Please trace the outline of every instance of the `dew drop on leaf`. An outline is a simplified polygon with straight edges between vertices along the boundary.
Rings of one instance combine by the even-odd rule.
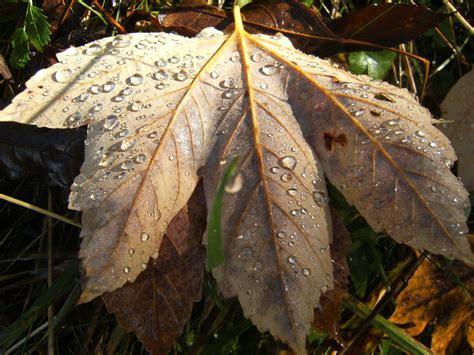
[[[142,75],[138,73],[134,74],[128,78],[127,79],[126,83],[133,86],[137,86],[141,84],[142,84],[144,79]]]
[[[292,170],[296,167],[297,163],[297,161],[295,157],[291,156],[284,156],[280,161],[280,165],[285,168],[288,169]]]
[[[149,234],[144,232],[144,233],[141,234],[140,239],[142,242],[146,242],[149,238]]]

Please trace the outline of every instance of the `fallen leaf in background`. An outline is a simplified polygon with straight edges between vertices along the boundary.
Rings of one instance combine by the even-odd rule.
[[[133,283],[128,283],[113,292],[104,294],[103,298],[109,311],[114,314],[122,328],[127,331],[134,331],[139,339],[151,354],[168,354],[176,338],[183,330],[191,315],[193,303],[200,300],[204,273],[203,252],[201,241],[202,234],[194,234],[192,228],[192,223],[189,219],[186,210],[181,210],[170,224],[160,248],[158,258],[149,260],[148,264],[143,264],[144,270]]]
[[[315,311],[313,326],[318,329],[326,333],[334,339],[342,341],[338,334],[340,317],[342,309],[344,295],[348,292],[349,281],[348,280],[349,270],[346,257],[351,245],[351,238],[349,233],[335,209],[331,209],[333,234],[333,240],[331,246],[331,257],[334,261],[333,263],[335,279],[334,280],[334,288],[325,293],[321,296],[320,305]]]
[[[78,173],[84,157],[84,140],[86,136],[86,130],[82,128],[70,129],[55,131],[45,128],[40,128],[33,126],[15,123],[2,123],[0,131],[0,173],[10,179],[15,179],[35,177],[52,186],[69,187]]]
[[[451,265],[454,276],[446,270],[442,270],[430,261],[425,260],[416,271],[409,281],[407,286],[396,299],[397,306],[394,313],[390,318],[391,321],[403,327],[406,332],[413,336],[420,335],[430,323],[435,327],[432,334],[431,348],[435,354],[445,354],[450,347],[456,348],[456,344],[452,344],[453,340],[460,347],[462,337],[472,339],[474,330],[472,326],[473,318],[472,300],[469,294],[474,291],[474,271],[463,264],[456,262]],[[463,353],[459,349],[449,352],[459,354]],[[438,261],[442,259],[434,257],[434,260]],[[455,281],[457,276],[459,282]]]
[[[474,70],[471,70],[458,80],[458,81],[451,89],[441,104],[442,118],[448,122],[439,125],[441,129],[450,140],[458,156],[457,172],[459,176],[468,190],[474,190],[474,99]]]

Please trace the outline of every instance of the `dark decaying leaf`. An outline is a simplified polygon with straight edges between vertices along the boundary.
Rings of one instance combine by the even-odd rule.
[[[472,300],[470,295],[474,289],[474,271],[458,262],[453,263],[449,270],[443,270],[430,261],[425,260],[410,279],[407,286],[397,298],[397,307],[390,320],[396,324],[404,325],[405,332],[413,336],[420,335],[432,321],[435,329],[432,334],[431,348],[435,354],[445,354],[448,348],[458,345],[464,337],[472,338],[474,329],[470,326],[474,319],[474,313],[472,309]],[[451,349],[450,353],[468,353],[456,349]],[[435,261],[440,262],[441,258],[434,257]]]
[[[0,128],[0,172],[9,179],[15,179],[33,177],[40,177],[44,182],[54,186],[69,187],[78,173],[84,157],[84,141],[87,130],[80,128],[55,131],[49,129],[20,124],[13,123],[1,123]]]
[[[142,265],[144,270],[133,283],[127,283],[123,287],[102,296],[110,313],[114,313],[120,325],[127,331],[134,331],[139,339],[150,353],[159,355],[168,353],[176,337],[180,334],[191,315],[193,303],[200,300],[204,268],[203,252],[201,241],[202,234],[194,234],[185,208],[171,222],[161,245],[157,259],[150,259],[148,265]]]
[[[273,34],[277,32],[282,32],[291,39],[296,48],[322,56],[326,56],[343,51],[350,51],[372,47],[351,43],[346,40],[363,41],[382,46],[391,46],[414,39],[446,18],[447,14],[435,12],[426,7],[404,4],[381,4],[377,6],[369,6],[349,13],[336,20],[324,20],[318,13],[299,2],[291,0],[285,0],[273,1],[263,0],[253,2],[242,10],[246,30],[252,33],[260,33]],[[212,7],[202,7],[200,8],[185,8],[165,10],[161,13],[159,23],[160,29],[168,31],[175,31],[183,35],[194,36],[203,29],[210,26],[215,27],[227,33],[233,30],[233,24],[230,14]]]
[[[392,46],[415,38],[422,34],[429,29],[434,27],[449,15],[435,12],[426,7],[406,4],[398,4],[386,3],[366,7],[348,13],[338,19],[331,21],[328,25],[336,34],[343,38],[369,42],[385,46]]]
[[[312,52],[328,42],[321,39],[315,40],[304,35],[314,35],[332,38],[338,37],[326,25],[322,18],[316,13],[300,2],[289,0],[270,1],[264,0],[253,2],[242,10],[243,19],[246,30],[252,33],[260,33],[273,34],[277,32],[284,32],[293,42],[296,47]],[[212,7],[204,7],[200,8],[185,8],[164,10],[160,17],[160,24],[164,30],[177,32],[184,35],[195,35],[205,28],[211,26],[228,33],[233,30],[233,24],[232,15]]]
[[[349,283],[348,279],[349,269],[347,263],[346,254],[348,253],[351,243],[351,238],[349,233],[335,209],[331,209],[333,234],[333,240],[331,246],[331,257],[333,261],[334,275],[334,288],[325,293],[321,297],[319,307],[316,308],[313,324],[314,327],[328,334],[334,339],[341,341],[338,334],[340,316],[342,310],[343,298],[347,291]]]

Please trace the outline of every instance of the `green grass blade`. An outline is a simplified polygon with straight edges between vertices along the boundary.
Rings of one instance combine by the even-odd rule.
[[[237,158],[234,158],[226,169],[219,183],[217,191],[214,198],[208,223],[207,240],[207,268],[210,270],[223,264],[224,262],[224,256],[222,240],[221,213],[223,199],[225,192],[225,187],[236,172]]]

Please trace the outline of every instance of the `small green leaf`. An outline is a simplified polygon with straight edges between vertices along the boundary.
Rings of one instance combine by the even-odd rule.
[[[225,187],[229,182],[231,178],[235,175],[236,171],[237,158],[234,158],[226,169],[219,184],[213,203],[208,224],[207,239],[207,266],[209,270],[223,264],[224,260],[224,255],[222,241],[221,214],[221,210],[225,191]]]
[[[253,0],[237,0],[237,5],[241,8],[242,8],[247,5],[253,2]]]
[[[301,0],[300,2],[305,5],[309,7],[311,7],[313,5],[314,1],[315,0]]]
[[[33,5],[29,5],[27,9],[25,20],[25,26],[27,35],[30,42],[37,50],[41,51],[44,46],[49,42],[51,33],[49,24],[46,17],[43,13],[41,9]]]
[[[13,34],[11,40],[13,50],[10,59],[10,64],[15,68],[23,68],[28,62],[30,58],[29,51],[28,35],[27,34],[24,27],[16,29]]]
[[[390,51],[384,50],[385,51],[370,52],[366,51],[354,52],[349,54],[350,71],[356,74],[366,74],[374,79],[381,80],[386,76],[391,68],[392,63],[396,56],[396,53]]]

